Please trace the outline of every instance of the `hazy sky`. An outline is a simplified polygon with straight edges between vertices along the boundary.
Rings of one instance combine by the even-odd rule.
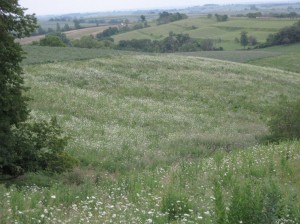
[[[28,9],[27,13],[35,13],[38,15],[46,15],[59,14],[81,12],[96,12],[103,11],[126,10],[134,9],[165,8],[174,8],[179,7],[201,5],[209,3],[227,4],[232,3],[242,3],[257,2],[257,0],[192,0],[19,0],[20,5]],[[265,0],[264,2],[268,1],[269,2],[273,0],[270,0]],[[273,1],[277,1],[279,0],[274,0]]]

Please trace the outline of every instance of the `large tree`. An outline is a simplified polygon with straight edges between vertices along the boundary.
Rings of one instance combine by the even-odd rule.
[[[20,38],[28,35],[36,29],[36,20],[34,15],[25,15],[24,13],[25,9],[20,6],[17,0],[0,0],[0,163],[4,162],[12,156],[10,150],[8,150],[13,142],[12,139],[11,130],[12,126],[17,125],[21,122],[26,120],[28,114],[27,103],[26,104],[27,98],[22,94],[26,88],[23,86],[22,69],[19,63],[22,61],[23,53],[21,46],[13,41],[16,37]]]
[[[18,4],[18,0],[0,0],[0,175],[8,175],[17,176],[28,171],[35,171],[43,169],[58,171],[62,171],[72,166],[74,159],[70,157],[62,151],[66,143],[66,139],[62,134],[61,130],[54,119],[50,122],[43,121],[41,122],[32,122],[27,121],[29,110],[27,104],[28,99],[23,94],[26,89],[22,75],[21,61],[22,61],[24,52],[19,44],[15,42],[15,38],[19,38],[29,36],[36,28],[36,20],[34,15],[25,15],[25,9]]]

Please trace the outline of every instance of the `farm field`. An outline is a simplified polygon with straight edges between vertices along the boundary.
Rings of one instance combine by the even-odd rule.
[[[284,221],[297,223],[300,219],[299,209],[300,179],[300,142],[294,141],[271,145],[260,145],[260,139],[268,133],[267,122],[270,117],[270,109],[278,104],[281,98],[298,99],[300,92],[300,75],[282,70],[192,56],[163,54],[147,54],[98,50],[88,57],[89,50],[81,54],[75,53],[78,49],[64,48],[59,55],[73,55],[63,61],[63,56],[58,56],[58,61],[47,59],[47,55],[41,53],[36,59],[31,59],[33,52],[46,52],[47,48],[37,48],[27,47],[28,59],[24,63],[26,85],[32,88],[26,93],[33,99],[30,103],[31,115],[34,119],[56,117],[71,138],[66,151],[80,160],[80,166],[72,171],[62,175],[28,174],[16,181],[12,181],[10,189],[0,184],[0,194],[4,196],[0,203],[0,219],[2,223],[20,222],[69,223],[214,223],[221,218],[223,213],[234,223],[250,221],[248,210],[254,213],[263,220],[260,209],[255,210],[255,206],[277,206],[281,208],[281,218],[269,209],[267,215],[280,223]],[[54,55],[59,49],[53,49],[48,55]],[[244,213],[237,208],[243,208]],[[241,211],[237,215],[234,211]]]
[[[91,27],[74,30],[64,32],[68,38],[73,39],[79,39],[84,36],[94,35],[94,36],[99,33],[102,32],[110,26],[100,26],[98,27]],[[46,36],[44,35],[41,35],[37,36],[33,36],[20,39],[15,40],[20,43],[22,45],[28,45],[32,43],[34,41],[38,41]]]
[[[269,34],[275,32],[284,27],[294,24],[298,20],[284,19],[259,19],[237,18],[231,17],[227,22],[217,22],[214,18],[210,19],[205,17],[200,17],[196,18],[192,18],[158,26],[155,25],[151,27],[120,34],[113,36],[116,42],[121,40],[142,39],[149,39],[153,40],[157,39],[161,39],[167,36],[171,30],[175,33],[188,33],[192,38],[201,39],[213,39],[219,42],[222,41],[218,45],[222,46],[226,50],[234,50],[243,48],[240,45],[234,42],[234,38],[240,38],[240,31],[247,31],[249,36],[255,36],[259,42],[264,42]]]
[[[177,53],[181,55],[201,57],[216,59],[235,62],[246,63],[255,65],[280,69],[293,72],[300,73],[300,44],[295,44],[291,45],[286,45],[270,47],[261,49],[249,50],[224,51],[210,51],[188,52],[183,52]]]

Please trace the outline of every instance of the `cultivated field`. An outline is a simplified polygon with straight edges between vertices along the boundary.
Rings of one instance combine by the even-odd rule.
[[[103,32],[103,31],[109,27],[110,26],[101,26],[97,27],[91,27],[74,30],[64,32],[68,38],[73,39],[78,39],[84,36],[88,36],[91,35],[96,36],[96,34]],[[44,35],[38,35],[40,36],[25,37],[27,38],[17,39],[16,41],[23,45],[27,45],[32,43],[34,41],[38,41],[46,36]]]
[[[270,108],[277,105],[281,98],[298,99],[300,92],[300,74],[274,69],[190,56],[172,55],[150,55],[107,51],[93,60],[86,57],[70,57],[63,62],[47,63],[47,55],[40,54],[40,61],[28,59],[24,64],[26,85],[32,87],[27,94],[34,100],[30,103],[32,118],[48,118],[55,115],[71,138],[67,150],[80,160],[80,166],[71,172],[61,175],[29,174],[11,184],[18,184],[8,189],[0,184],[0,195],[4,198],[0,202],[0,219],[2,223],[89,223],[218,223],[222,216],[231,217],[231,223],[254,223],[259,218],[267,220],[271,217],[278,223],[297,223],[300,219],[299,209],[300,169],[300,142],[284,142],[277,145],[258,145],[262,137],[268,133],[266,123],[270,116]],[[281,217],[276,216],[274,211],[267,208],[280,207]],[[269,216],[262,217],[262,211]],[[68,54],[67,50],[60,54]]]

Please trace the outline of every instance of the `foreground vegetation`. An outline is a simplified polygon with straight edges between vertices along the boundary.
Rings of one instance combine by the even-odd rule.
[[[14,181],[7,182],[8,188],[1,184],[0,193],[3,197],[0,203],[1,222],[6,223],[14,222],[75,223],[97,222],[106,223],[166,223],[170,222],[213,223],[299,223],[299,211],[299,142],[283,142],[278,145],[258,146],[262,137],[268,134],[267,123],[271,115],[271,110],[281,98],[296,99],[299,95],[300,78],[298,74],[273,69],[180,55],[149,55],[108,51],[102,51],[100,58],[91,59],[83,53],[80,57],[75,54],[63,62],[47,63],[47,54],[38,56],[39,61],[32,62],[30,58],[25,63],[26,84],[32,88],[27,95],[34,99],[30,105],[33,109],[31,116],[35,118],[49,118],[55,114],[71,139],[66,151],[79,160],[79,166],[72,171],[62,175],[41,173],[30,173]],[[95,51],[94,58],[101,52]]]

